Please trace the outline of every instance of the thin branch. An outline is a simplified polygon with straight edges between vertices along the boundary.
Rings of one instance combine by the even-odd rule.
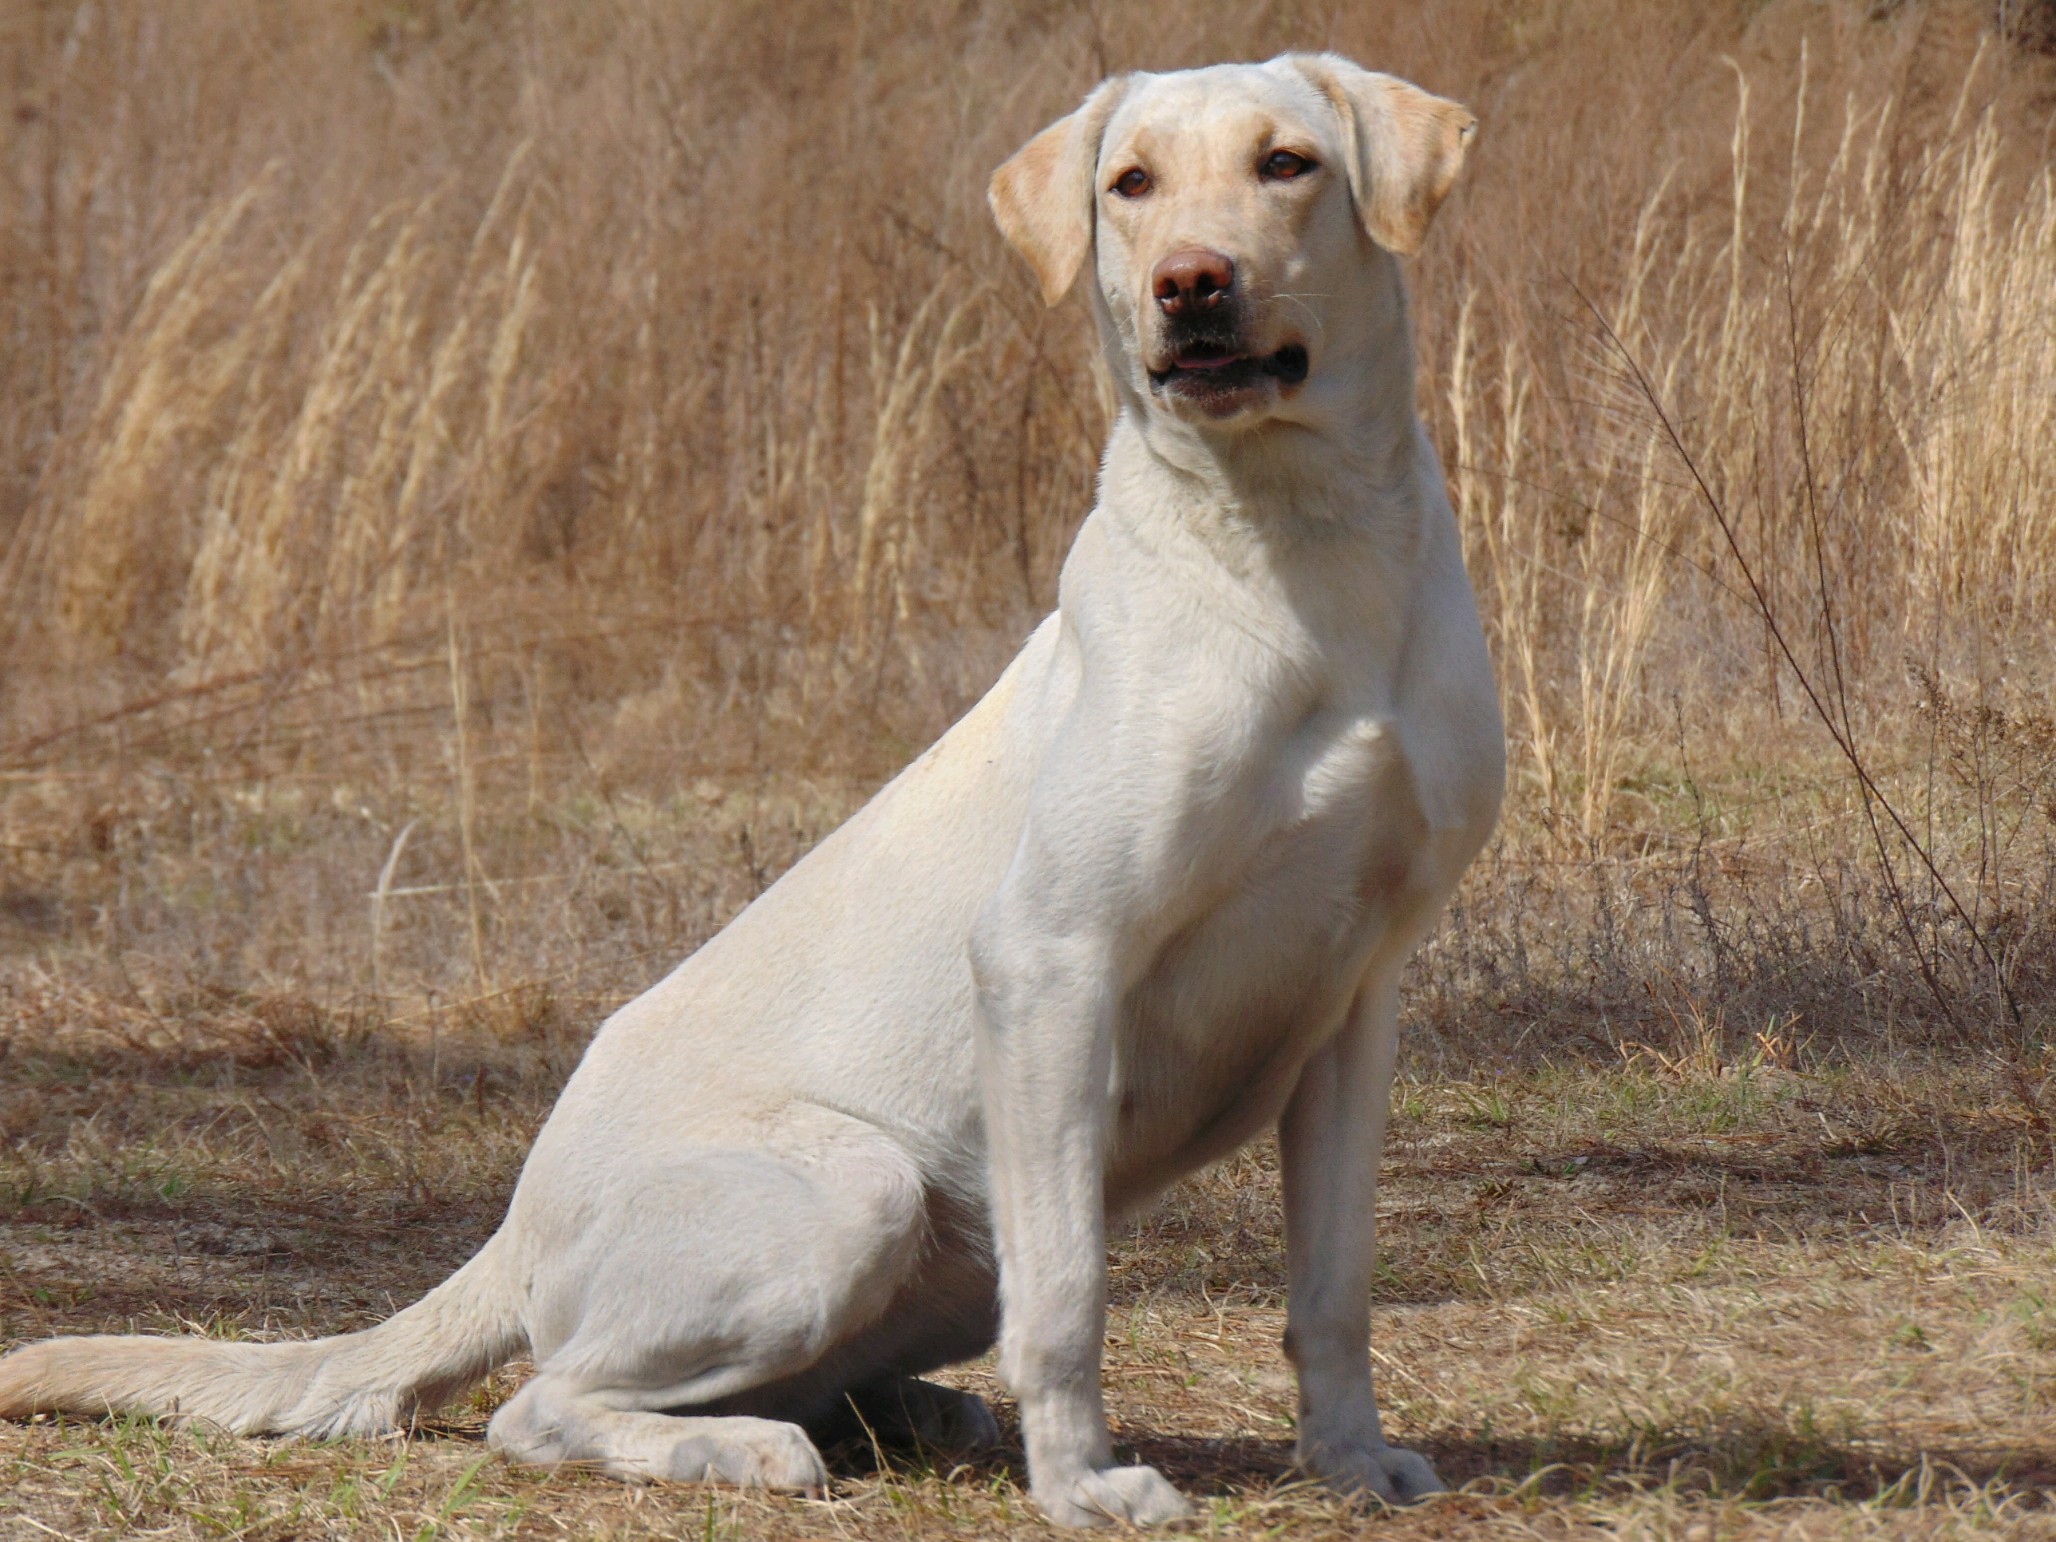
[[[1790,644],[1773,602],[1744,551],[1729,513],[1708,482],[1639,360],[1602,310],[1568,274],[1565,280],[1591,314],[1630,372],[1638,390],[1654,414],[1666,440],[1687,470],[1702,502],[1715,521],[1749,591],[1749,595],[1777,649],[1812,708],[1848,764],[1866,798],[1875,803],[1916,856],[1991,969],[2014,1026],[2022,1025],[2022,1010],[1989,943],[1928,850],[1874,779],[1854,741],[1853,728],[1845,727]],[[1923,953],[1915,949],[1924,980],[1953,1020],[1948,1002]]]

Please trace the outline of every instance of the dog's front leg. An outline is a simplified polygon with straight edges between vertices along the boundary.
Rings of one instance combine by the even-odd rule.
[[[1104,1170],[1115,985],[1112,963],[1098,938],[1050,936],[1047,919],[1003,892],[982,923],[972,952],[980,999],[979,1054],[1000,1268],[1000,1374],[1020,1402],[1033,1499],[1053,1521],[1064,1525],[1156,1524],[1183,1518],[1190,1508],[1169,1482],[1149,1466],[1114,1466],[1101,1386],[1106,1287]]]
[[[1369,1357],[1370,1287],[1375,1259],[1375,1206],[1377,1175],[1397,1048],[1397,970],[1365,983],[1340,1034],[1308,1062],[1280,1124],[1290,1294],[1285,1348],[1299,1378],[1298,1464],[1311,1475],[1345,1491],[1369,1491],[1389,1501],[1410,1501],[1444,1487],[1423,1457],[1385,1443],[1373,1391]]]

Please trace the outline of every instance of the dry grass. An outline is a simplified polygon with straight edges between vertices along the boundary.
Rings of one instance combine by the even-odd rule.
[[[1159,5],[548,5],[525,0],[194,0],[176,7],[44,0],[0,15],[0,1335],[135,1324],[272,1334],[365,1321],[435,1280],[490,1228],[527,1140],[596,1020],[713,931],[974,697],[1043,607],[1090,486],[1106,408],[1078,308],[1043,313],[981,207],[988,169],[1106,70],[1333,45],[1471,102],[1488,132],[1415,271],[1423,411],[1443,452],[1505,688],[1516,765],[1505,829],[1414,971],[1378,1342],[1394,1424],[1467,1484],[1466,1496],[1381,1524],[1401,1533],[1974,1534],[2049,1528],[2051,1008],[2056,1002],[2056,522],[2056,89],[2043,4],[1465,0],[1424,11],[1275,1],[1167,15]],[[1033,1527],[1008,1462],[953,1475],[849,1452],[832,1507],[534,1477],[477,1462],[481,1402],[412,1444],[280,1447],[119,1425],[0,1430],[0,1534],[288,1535],[458,1531],[925,1536]],[[1115,1406],[1129,1439],[1214,1500],[1222,1533],[1345,1534],[1361,1520],[1282,1485],[1290,1403],[1275,1347],[1280,1281],[1270,1169],[1254,1156],[1187,1189],[1120,1254]]]
[[[1775,1041],[1732,1059],[1688,1031],[1607,1066],[1540,1065],[1484,1080],[1412,1079],[1400,1090],[1388,1170],[1378,1352],[1392,1427],[1428,1448],[1464,1494],[1380,1526],[1396,1535],[1777,1531],[1850,1536],[2055,1531],[2042,1491],[2056,1480],[2056,1306],[2048,1287],[2056,1234],[2044,1184],[2049,1143],[1987,1074],[1937,1061],[1818,1067]],[[14,1039],[1,1192],[10,1332],[137,1328],[271,1335],[368,1322],[432,1283],[482,1239],[581,1034],[547,1015],[455,1043],[402,1047],[350,1020],[293,1019],[267,1003],[189,1005],[169,1031],[69,1000],[68,1026]],[[524,1474],[486,1458],[478,1439],[505,1375],[412,1441],[298,1445],[164,1431],[147,1423],[38,1425],[4,1435],[0,1533],[90,1535],[643,1534],[933,1536],[1039,1531],[1020,1489],[1018,1449],[966,1470],[845,1447],[832,1505]],[[1188,1186],[1118,1250],[1107,1366],[1123,1441],[1208,1497],[1214,1534],[1352,1535],[1362,1518],[1289,1482],[1290,1382],[1278,1347],[1283,1289],[1274,1164],[1264,1149]],[[991,1392],[985,1366],[962,1377]]]

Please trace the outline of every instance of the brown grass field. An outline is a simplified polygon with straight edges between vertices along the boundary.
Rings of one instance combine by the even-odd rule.
[[[1051,599],[1107,420],[1082,306],[1045,313],[982,208],[989,170],[1105,72],[1331,46],[1470,103],[1485,124],[1474,166],[1413,267],[1423,412],[1445,459],[1500,671],[1514,756],[1504,828],[1414,969],[1385,1191],[1376,1347],[1389,1426],[1462,1489],[1404,1514],[1371,1515],[1293,1485],[1275,1170],[1262,1148],[1191,1184],[1118,1246],[1107,1371],[1120,1439],[1207,1500],[1207,1535],[2056,1536],[2056,9],[2032,0],[1452,0],[1436,5],[1260,0],[1195,9],[1104,0],[594,0],[16,0],[0,9],[0,1342],[110,1328],[290,1336],[365,1324],[439,1280],[493,1229],[529,1140],[597,1021],[708,936],[972,701]],[[0,1537],[963,1537],[1038,1532],[1015,1453],[969,1469],[847,1446],[827,1503],[512,1470],[479,1441],[516,1368],[405,1440],[305,1446],[124,1422],[0,1427]]]

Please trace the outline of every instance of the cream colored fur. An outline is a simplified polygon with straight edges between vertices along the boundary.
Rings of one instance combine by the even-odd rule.
[[[1108,1222],[1275,1124],[1282,1149],[1301,1466],[1331,1483],[1407,1499],[1438,1486],[1426,1462],[1383,1441],[1367,1349],[1376,1172],[1396,1048],[1398,975],[1495,820],[1504,769],[1497,695],[1436,459],[1415,417],[1409,315],[1395,251],[1417,247],[1472,134],[1463,109],[1331,56],[1288,56],[1266,64],[1118,78],[1030,144],[993,179],[994,212],[1053,302],[1084,272],[1119,403],[1099,492],[1062,573],[1059,607],[965,718],[703,949],[604,1024],[538,1139],[499,1233],[451,1281],[377,1329],[336,1339],[266,1346],[155,1338],[54,1340],[0,1359],[0,1412],[139,1410],[254,1430],[329,1436],[387,1429],[527,1346],[538,1372],[492,1421],[491,1440],[520,1460],[588,1460],[614,1472],[820,1490],[826,1477],[804,1425],[852,1398],[871,1420],[951,1445],[980,1445],[997,1433],[982,1402],[913,1379],[999,1342],[1001,1373],[1021,1403],[1034,1498],[1058,1522],[1167,1521],[1187,1506],[1154,1470],[1113,1464],[1100,1386]],[[1179,338],[1153,286],[1160,258],[1196,246],[1233,259],[1240,351],[1276,369],[1223,396],[1178,384]],[[1312,168],[1285,180],[1265,169],[1283,148]],[[1148,173],[1143,197],[1112,186],[1129,169]]]

